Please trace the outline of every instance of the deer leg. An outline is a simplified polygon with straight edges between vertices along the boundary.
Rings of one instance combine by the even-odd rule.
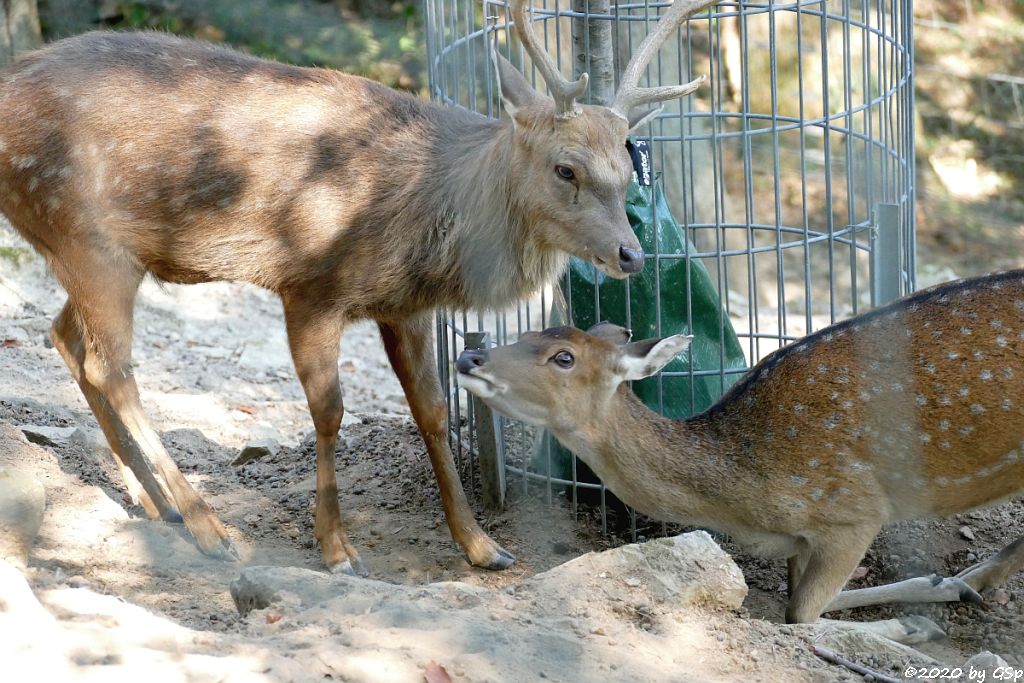
[[[109,406],[97,389],[85,377],[85,365],[86,349],[82,333],[72,307],[68,302],[54,321],[51,330],[51,339],[80,387],[95,416],[103,415],[103,419],[97,418],[111,448],[132,503],[141,504],[150,519],[162,519],[169,522],[182,523],[182,517],[174,506],[169,492],[161,482],[157,481],[160,494],[152,499],[132,471],[125,463],[124,451],[129,438],[121,423],[109,411]]]
[[[870,622],[860,622],[820,619],[813,626],[816,631],[824,631],[830,629],[840,629],[870,633],[907,645],[915,645],[944,639],[946,635],[939,626],[932,621],[924,617],[915,615]]]
[[[980,604],[984,599],[966,582],[958,578],[942,578],[934,575],[927,577],[917,577],[890,584],[846,591],[841,592],[829,603],[824,612],[874,605],[892,603],[922,603],[959,601]]]
[[[135,294],[143,273],[108,256],[94,254],[86,248],[73,255],[53,261],[55,273],[69,293],[68,315],[72,315],[84,353],[80,364],[73,362],[68,366],[85,381],[86,397],[111,446],[134,475],[156,509],[169,508],[168,494],[203,553],[225,559],[238,556],[224,528],[211,509],[186,480],[166,451],[143,412],[131,366],[132,314]],[[74,360],[76,336],[69,331],[71,323],[65,318],[59,322],[55,337],[71,340],[65,349]]]
[[[808,546],[806,553],[806,563],[794,588],[790,586],[791,596],[786,612],[786,623],[814,623],[845,584],[879,530],[877,526],[851,528],[839,538],[830,540],[827,544],[815,543]]]
[[[324,563],[331,572],[367,576],[367,571],[348,536],[341,517],[338,495],[335,449],[344,411],[338,368],[341,325],[338,319],[325,319],[299,298],[293,299],[284,298],[284,308],[290,348],[297,374],[305,392],[316,433],[316,501],[314,534],[320,545]]]
[[[974,565],[960,572],[956,577],[964,582],[976,591],[980,592],[1000,586],[1013,574],[1024,569],[1024,536],[1000,550],[998,554],[980,563]]]
[[[436,370],[436,363],[432,345],[431,321],[428,315],[401,322],[379,323],[382,338],[392,366],[403,388],[413,415],[426,445],[437,481],[446,518],[452,537],[462,548],[473,565],[488,569],[503,569],[513,565],[515,558],[491,539],[481,528],[474,517],[463,490],[447,440],[447,412]]]
[[[891,584],[841,592],[829,604],[825,612],[864,606],[891,603],[968,602],[981,605],[984,601],[981,592],[1000,586],[1013,574],[1024,569],[1024,536],[1004,548],[996,555],[961,572],[954,577],[946,578],[937,576],[917,577]]]

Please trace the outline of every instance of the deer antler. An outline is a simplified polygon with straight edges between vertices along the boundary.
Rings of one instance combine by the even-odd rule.
[[[578,114],[575,100],[585,92],[589,81],[589,75],[585,72],[575,81],[566,80],[560,73],[557,66],[549,54],[544,50],[532,28],[532,23],[527,16],[527,0],[511,0],[510,9],[516,32],[523,46],[541,73],[551,92],[555,102],[556,118],[570,118]]]
[[[676,0],[661,18],[652,32],[647,35],[623,72],[620,85],[611,108],[628,119],[632,110],[639,106],[681,97],[695,91],[706,78],[702,76],[686,84],[645,88],[638,85],[642,73],[671,34],[685,21],[698,12],[721,0]]]

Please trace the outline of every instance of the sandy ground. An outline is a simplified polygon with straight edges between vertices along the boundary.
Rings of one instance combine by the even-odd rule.
[[[182,527],[149,521],[126,501],[116,468],[102,444],[68,436],[75,428],[95,438],[97,425],[56,351],[49,347],[46,330],[65,297],[37,257],[6,228],[0,225],[0,424],[57,428],[49,445],[30,447],[27,466],[47,488],[47,518],[26,572],[30,587],[55,614],[61,610],[46,601],[51,592],[78,587],[136,604],[170,627],[186,629],[197,653],[213,657],[221,646],[281,657],[296,642],[254,626],[264,615],[240,617],[227,588],[243,566],[266,565],[321,571],[319,553],[311,537],[315,455],[306,436],[311,428],[302,392],[291,368],[277,299],[255,288],[227,283],[181,287],[144,283],[136,310],[135,364],[144,406],[183,471],[223,518],[242,554],[240,564],[221,563],[200,556]],[[520,561],[505,573],[484,572],[469,567],[447,532],[426,454],[371,324],[350,327],[343,340],[341,366],[348,416],[338,451],[340,495],[346,521],[374,580],[409,588],[451,581],[498,595],[585,552],[619,544],[618,537],[603,538],[586,511],[577,520],[558,499],[552,505],[514,491],[508,510],[498,515],[477,514],[483,526]],[[649,668],[630,673],[637,656],[666,668],[664,680],[697,680],[685,674],[698,660],[717,659],[717,664],[694,670],[707,680],[850,680],[859,679],[808,655],[808,633],[777,625],[785,599],[783,563],[758,561],[726,543],[724,547],[736,556],[751,589],[743,608],[711,616],[681,616],[643,600],[609,613],[605,594],[579,595],[574,610],[604,615],[622,630],[616,645],[586,646],[587,658],[596,658],[591,673],[606,680],[652,680]],[[1021,532],[1021,503],[942,522],[910,524],[885,532],[864,561],[866,575],[856,585],[869,585],[930,571],[948,575],[1003,546]],[[1024,667],[1024,577],[1018,575],[987,609],[961,606],[876,609],[850,615],[859,620],[920,612],[945,625],[953,638],[923,651],[952,665],[985,648],[1004,656],[1009,663]],[[694,660],[679,656],[678,632],[652,624],[696,618],[711,644],[694,650]],[[534,599],[529,612],[507,613],[582,642],[594,634],[580,633]],[[278,442],[271,454],[241,465],[231,464],[245,444],[268,440]],[[892,672],[913,654],[879,647],[870,664]],[[579,664],[570,658],[546,672],[554,680],[591,680],[590,675],[573,676]],[[301,669],[288,680],[319,679],[326,669]],[[409,665],[425,671],[424,651],[419,649]],[[351,680],[404,680],[408,667],[393,678],[364,677]],[[465,680],[490,680],[464,667]],[[443,660],[446,648],[439,645],[431,658]],[[350,639],[344,647],[358,650],[362,641]],[[416,592],[397,592],[415,602]]]

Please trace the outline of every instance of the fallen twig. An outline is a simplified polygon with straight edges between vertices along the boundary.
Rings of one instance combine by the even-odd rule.
[[[869,668],[847,659],[841,656],[829,649],[816,645],[811,648],[817,656],[829,662],[843,667],[862,675],[869,675],[873,677],[875,681],[879,681],[885,683],[905,683],[905,682]]]

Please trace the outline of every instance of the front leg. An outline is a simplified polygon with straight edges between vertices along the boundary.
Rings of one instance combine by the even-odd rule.
[[[470,508],[457,473],[447,437],[447,411],[436,370],[431,319],[428,314],[420,317],[400,322],[379,323],[382,338],[391,364],[403,388],[412,413],[424,440],[439,487],[444,511],[452,537],[462,548],[473,565],[489,569],[503,569],[513,565],[515,558],[496,543],[484,532],[476,521]]]
[[[344,411],[338,371],[338,364],[341,330],[341,321],[335,316],[326,314],[310,305],[300,296],[292,298],[285,296],[283,300],[289,343],[296,371],[305,392],[316,432],[316,463],[315,537],[320,544],[324,562],[330,571],[367,576],[367,572],[349,539],[341,518],[337,488],[335,449]]]

